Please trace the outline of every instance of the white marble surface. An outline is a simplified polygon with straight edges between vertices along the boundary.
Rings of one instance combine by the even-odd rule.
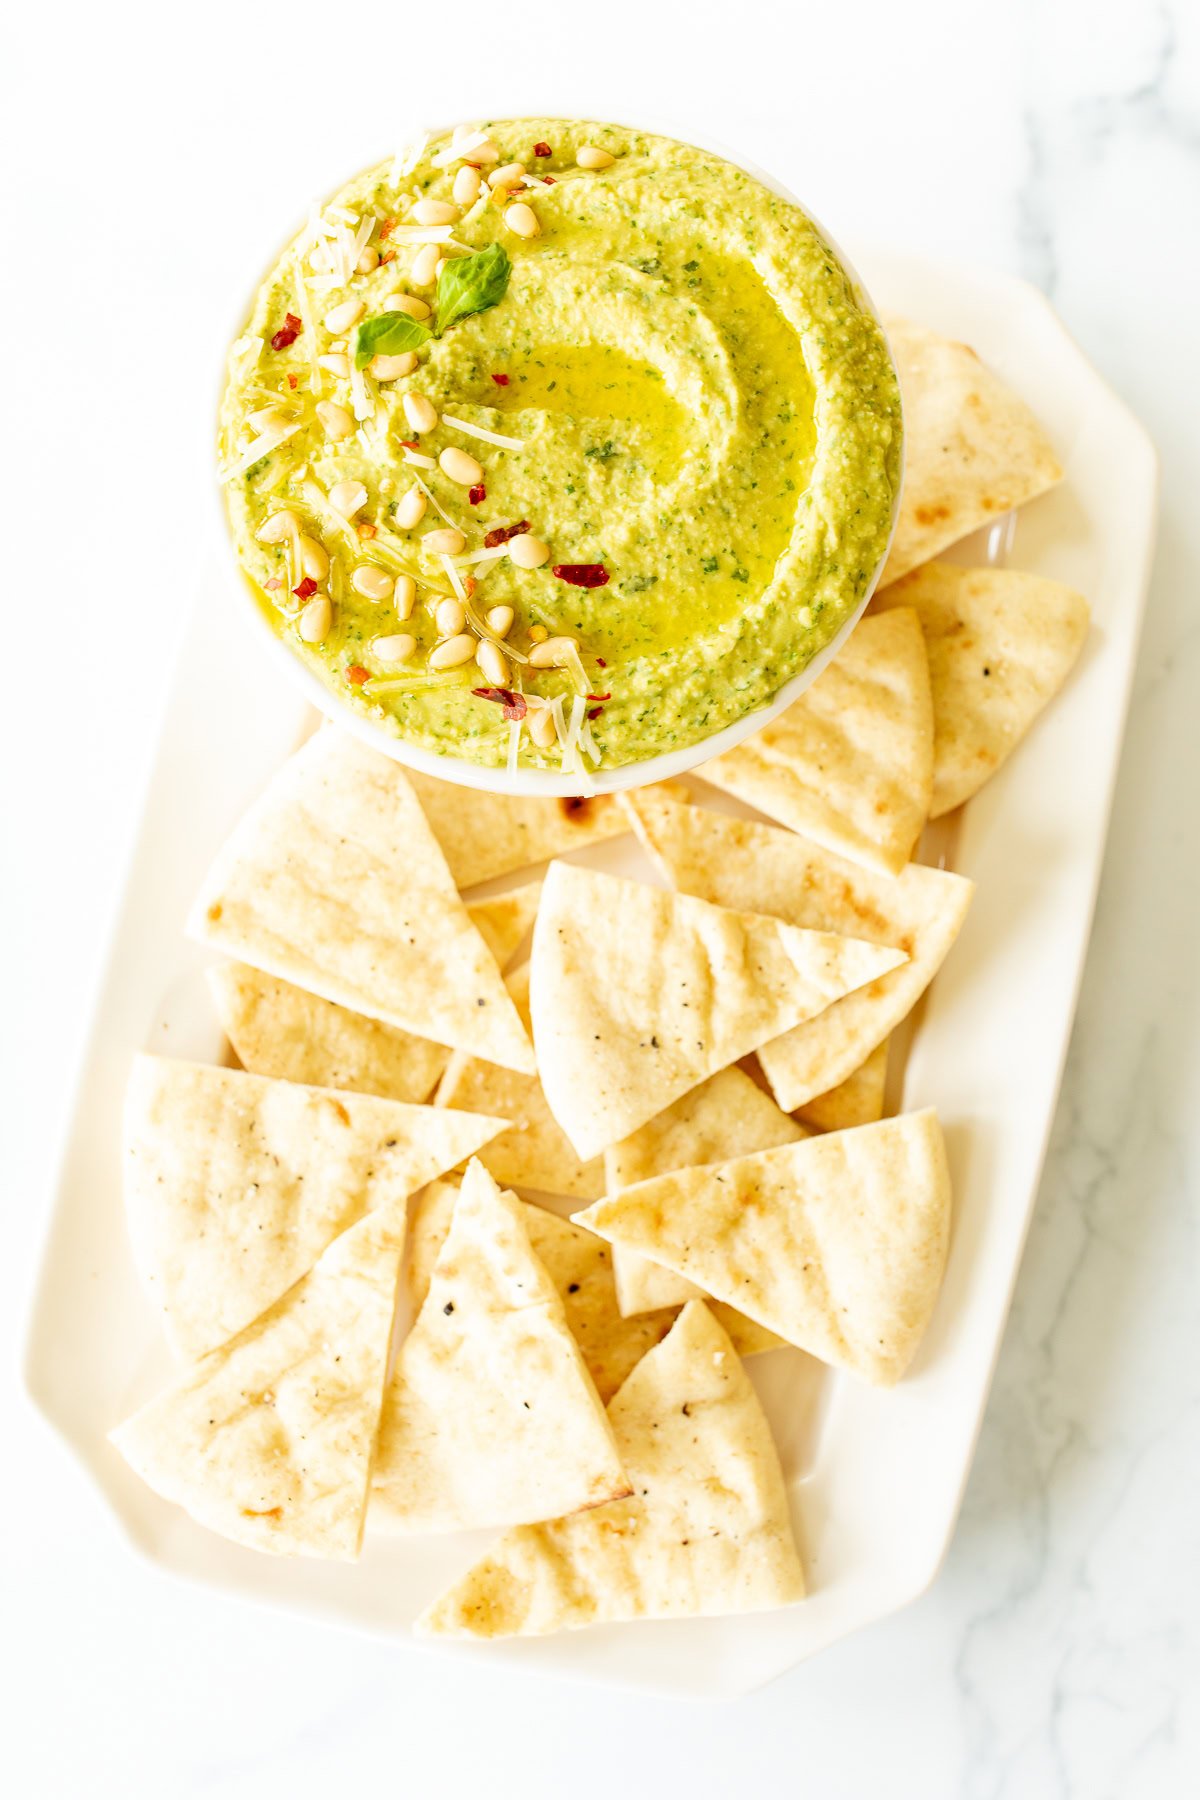
[[[1015,0],[1006,10],[938,0],[801,10],[770,3],[499,8],[462,0],[452,9],[217,0],[200,9],[70,3],[9,18],[0,68],[4,204],[3,607],[8,617],[3,708],[4,1177],[3,1616],[8,1791],[25,1796],[318,1797],[371,1783],[414,1795],[648,1793],[685,1780],[693,1793],[802,1792],[817,1799],[1168,1800],[1200,1791],[1196,1238],[1200,1104],[1197,1031],[1200,738],[1200,331],[1200,15],[1195,7]],[[1054,1143],[961,1524],[942,1577],[920,1603],[740,1704],[702,1707],[543,1685],[423,1659],[208,1599],[134,1564],[85,1481],[23,1404],[12,1380],[70,1066],[132,824],[178,598],[192,562],[193,491],[203,480],[215,348],[249,273],[322,183],[392,147],[410,117],[553,108],[659,117],[722,136],[791,182],[846,241],[865,236],[1020,271],[1046,288],[1086,350],[1151,429],[1165,461],[1161,547],[1092,950]]]

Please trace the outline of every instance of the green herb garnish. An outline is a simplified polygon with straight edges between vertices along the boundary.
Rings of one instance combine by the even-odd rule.
[[[496,242],[483,251],[448,261],[438,280],[435,304],[435,318],[432,328],[402,312],[387,312],[363,321],[354,331],[354,366],[363,370],[376,354],[396,355],[415,350],[462,318],[490,309],[504,297],[511,272],[511,261],[505,248]]]

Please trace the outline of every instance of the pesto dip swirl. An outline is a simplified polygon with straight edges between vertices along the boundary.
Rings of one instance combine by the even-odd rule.
[[[901,463],[901,401],[881,328],[807,214],[728,162],[698,148],[620,127],[558,119],[520,119],[441,136],[346,183],[274,263],[232,352],[220,415],[219,462],[238,558],[275,630],[338,696],[388,732],[432,751],[482,764],[577,769],[628,764],[703,739],[766,703],[828,643],[856,607],[884,552]],[[499,534],[524,524],[512,556]]]

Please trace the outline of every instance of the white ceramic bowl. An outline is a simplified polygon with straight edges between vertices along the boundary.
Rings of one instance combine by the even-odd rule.
[[[484,767],[462,759],[436,754],[392,735],[358,712],[318,678],[275,631],[247,594],[247,608],[266,637],[281,668],[316,708],[344,729],[395,760],[415,770],[477,790],[553,798],[589,793],[610,793],[674,778],[730,749],[779,715],[811,685],[838,653],[867,606],[887,558],[895,531],[903,483],[902,474],[894,497],[888,540],[859,604],[834,637],[804,669],[785,683],[768,703],[697,743],[617,767],[590,771],[587,777],[539,770]],[[742,169],[774,193],[800,207],[830,245],[853,284],[859,301],[884,329],[879,313],[856,271],[832,235],[788,187],[707,134],[702,139],[670,125],[613,120],[629,129],[653,132],[707,150]],[[243,591],[246,587],[222,499],[223,537]],[[405,142],[450,131],[463,120],[414,129]],[[226,342],[240,333],[251,304],[248,300]],[[512,117],[571,117],[568,112],[523,113]],[[223,367],[218,399],[226,377]]]

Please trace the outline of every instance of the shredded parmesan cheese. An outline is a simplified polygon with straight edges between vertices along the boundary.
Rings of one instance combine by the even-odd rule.
[[[435,459],[420,452],[414,451],[405,445],[403,452],[403,460],[405,464],[412,466],[433,469],[437,466]]]
[[[439,559],[443,566],[452,587],[458,599],[466,607],[468,600],[467,594],[461,578],[450,556],[444,553],[439,553]]]
[[[494,432],[453,416],[442,413],[441,418],[443,423],[464,435],[502,448],[521,450],[525,448],[524,440]]]
[[[393,162],[391,173],[392,186],[397,186],[413,172],[419,163],[429,141],[428,134],[424,134],[419,141],[402,149],[397,154]]]
[[[236,461],[219,472],[219,479],[223,484],[243,473],[264,455],[278,447],[295,435],[303,428],[303,421],[292,425],[282,432],[264,433],[250,443]]]
[[[450,163],[466,158],[471,150],[475,149],[487,141],[487,132],[475,128],[437,153],[430,159],[433,166],[445,169]]]
[[[508,746],[506,762],[507,773],[511,776],[517,772],[521,732],[521,720],[510,720],[508,730]]]
[[[446,512],[428,486],[421,480],[420,476],[414,475],[414,482],[423,491],[430,502],[446,524],[461,532],[463,528],[459,521]]]
[[[418,245],[429,244],[444,244],[451,240],[451,228],[450,224],[424,226],[415,224],[413,225],[400,225],[393,228],[389,241]]]

